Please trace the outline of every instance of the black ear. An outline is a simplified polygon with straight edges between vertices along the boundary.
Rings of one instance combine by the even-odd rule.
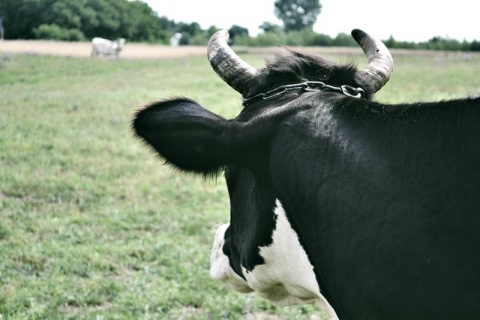
[[[226,163],[227,145],[222,139],[228,123],[225,119],[207,110],[195,102],[185,98],[176,99],[157,102],[139,111],[135,116],[132,124],[136,135],[150,145],[169,163],[182,170],[205,174],[218,172]]]

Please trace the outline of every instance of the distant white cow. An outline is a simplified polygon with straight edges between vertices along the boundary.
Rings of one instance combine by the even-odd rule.
[[[172,35],[170,39],[170,45],[174,47],[175,47],[179,46],[181,38],[182,38],[182,34],[180,33],[176,33]]]
[[[122,50],[126,43],[126,41],[124,38],[120,38],[114,41],[109,40],[97,37],[92,39],[92,46],[91,57],[99,56],[97,55],[101,54],[107,56],[112,56],[117,59],[121,50]]]

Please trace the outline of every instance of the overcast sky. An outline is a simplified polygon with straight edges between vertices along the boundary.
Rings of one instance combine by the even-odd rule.
[[[348,33],[355,28],[359,28],[381,39],[387,39],[392,35],[396,40],[411,41],[426,41],[435,36],[447,37],[460,40],[480,40],[480,0],[475,0],[321,0],[322,9],[313,30],[333,36],[341,32]],[[198,22],[204,30],[212,25],[221,28],[228,29],[235,24],[249,29],[250,35],[256,35],[259,31],[258,26],[265,21],[277,24],[282,24],[274,15],[274,0],[144,0],[159,14],[177,22]]]

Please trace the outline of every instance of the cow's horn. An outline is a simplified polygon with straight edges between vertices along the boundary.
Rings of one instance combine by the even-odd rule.
[[[244,61],[229,47],[227,42],[229,37],[228,31],[224,30],[220,30],[211,36],[208,46],[207,52],[210,63],[215,72],[231,87],[244,96],[246,96],[249,88],[251,88],[258,74],[257,70]]]
[[[374,39],[366,33],[358,29],[354,29],[351,34],[364,52],[369,60],[369,63],[366,68],[357,72],[355,76],[356,82],[366,91],[373,94],[381,89],[388,81],[393,71],[393,59],[388,49],[381,41]]]

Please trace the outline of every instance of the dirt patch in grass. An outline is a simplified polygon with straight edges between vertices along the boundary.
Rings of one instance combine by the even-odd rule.
[[[0,42],[0,53],[7,54],[24,54],[41,55],[66,56],[84,58],[90,57],[91,45],[89,42],[71,42],[51,41],[29,40],[6,40]],[[128,43],[120,54],[120,59],[163,59],[194,56],[206,56],[207,51],[206,46],[188,46],[172,47],[165,45],[160,45],[140,43]],[[354,55],[361,54],[361,48],[339,47],[297,47],[296,50],[324,55]],[[255,54],[267,56],[279,50],[280,46],[257,48],[243,47],[236,47],[235,51],[240,54],[245,53]],[[443,53],[436,51],[430,51],[394,49],[392,52],[395,56],[406,55],[422,56],[427,55],[459,55],[455,52],[447,53]]]
[[[17,40],[5,41],[0,42],[0,52],[6,54],[31,54],[60,56],[83,57],[85,58],[90,57],[91,49],[91,44],[88,42],[71,42],[49,41]],[[128,43],[120,54],[120,58],[125,59],[160,59],[201,55],[206,55],[206,47],[202,46],[189,46],[173,47],[161,45],[155,45],[136,43]]]

